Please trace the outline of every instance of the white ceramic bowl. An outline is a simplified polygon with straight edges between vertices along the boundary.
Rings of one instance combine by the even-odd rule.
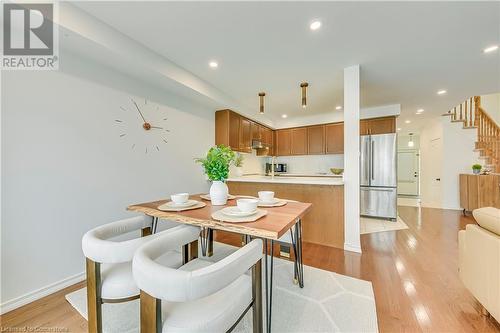
[[[272,191],[260,191],[258,192],[258,196],[260,200],[260,201],[265,202],[272,202],[274,198],[274,194],[276,194]]]
[[[182,204],[187,202],[189,197],[189,193],[177,193],[179,194],[175,194],[171,195],[171,200],[176,204]]]
[[[243,212],[252,212],[256,210],[257,209],[258,201],[257,199],[239,199],[235,202],[237,203],[237,207]]]

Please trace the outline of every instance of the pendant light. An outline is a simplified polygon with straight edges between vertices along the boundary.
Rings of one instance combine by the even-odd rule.
[[[258,95],[260,100],[260,105],[259,112],[260,114],[264,114],[264,100],[265,94],[264,92],[260,92]]]
[[[414,143],[413,139],[412,135],[413,137],[413,133],[409,133],[410,138],[408,142],[408,147],[414,147]]]
[[[307,104],[307,96],[306,96],[308,84],[307,82],[304,82],[300,84],[302,96],[302,100],[301,103],[303,108],[306,108]]]

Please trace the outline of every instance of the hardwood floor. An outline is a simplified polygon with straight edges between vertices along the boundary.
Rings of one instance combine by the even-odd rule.
[[[304,242],[304,264],[362,279],[372,281],[375,294],[379,328],[380,332],[500,332],[500,325],[492,318],[481,316],[479,305],[463,286],[458,277],[458,230],[463,229],[467,223],[475,223],[471,217],[463,217],[460,212],[445,210],[401,206],[398,211],[410,229],[394,231],[371,234],[361,236],[363,255]],[[1,331],[15,327],[32,327],[59,328],[67,332],[86,332],[86,321],[64,300],[64,295],[85,285],[81,283],[10,312],[0,317]],[[238,235],[217,232],[215,239],[239,246],[241,239]]]

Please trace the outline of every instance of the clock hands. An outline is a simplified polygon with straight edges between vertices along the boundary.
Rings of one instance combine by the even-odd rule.
[[[134,104],[139,113],[145,124],[147,123],[147,122],[144,117],[138,106],[136,102],[132,99],[132,101]]]

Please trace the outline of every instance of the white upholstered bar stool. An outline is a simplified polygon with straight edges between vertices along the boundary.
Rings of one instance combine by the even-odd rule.
[[[253,307],[253,332],[262,332],[262,287],[261,274],[262,240],[256,239],[216,263],[197,258],[177,269],[164,266],[155,261],[157,257],[188,241],[192,236],[190,229],[182,229],[163,235],[140,247],[135,254],[133,261],[133,273],[137,284],[141,291],[141,332],[151,333],[156,332],[231,332],[249,309]],[[251,277],[245,273],[252,267]]]
[[[102,303],[116,303],[129,301],[139,298],[139,290],[132,276],[132,261],[135,251],[143,244],[166,233],[174,232],[187,226],[177,226],[151,236],[151,218],[146,216],[139,216],[113,222],[90,230],[82,237],[82,248],[86,258],[87,288],[88,332],[102,332],[102,314],[101,307]],[[172,247],[171,251],[165,253],[158,259],[163,265],[178,268],[183,264],[183,257],[180,251],[183,244],[178,243],[180,248]],[[134,230],[137,234],[141,231],[141,237],[129,238],[125,240],[117,240],[121,236],[130,236]],[[197,243],[198,235],[193,233],[192,237],[185,241]]]

